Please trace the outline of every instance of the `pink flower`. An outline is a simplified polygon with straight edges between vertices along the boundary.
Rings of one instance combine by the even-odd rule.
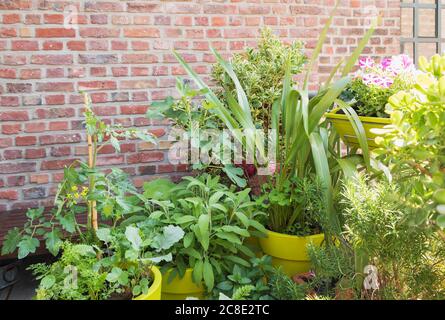
[[[390,58],[384,58],[383,60],[382,58],[381,64],[381,68],[384,70],[391,65],[392,59]]]
[[[368,57],[363,57],[359,59],[359,64],[360,68],[365,69],[371,68],[373,67],[375,63],[373,59]]]

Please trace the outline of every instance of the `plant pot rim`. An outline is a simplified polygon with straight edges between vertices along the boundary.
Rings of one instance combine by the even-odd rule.
[[[390,118],[373,117],[365,116],[359,116],[359,119],[363,122],[381,124],[390,124],[391,122]],[[328,119],[332,119],[347,120],[349,121],[347,116],[344,114],[338,114],[338,112],[342,109],[340,108],[335,108],[330,112],[326,113],[326,118]]]
[[[199,285],[193,282],[192,274],[193,268],[188,267],[181,279],[178,273],[172,281],[168,283],[169,275],[173,270],[173,268],[167,269],[164,273],[163,283],[162,290],[163,293],[174,294],[183,294],[188,293],[193,294],[197,294],[201,293],[205,291],[203,285]],[[175,287],[173,289],[172,284],[175,284]],[[175,282],[176,279],[176,284]]]
[[[276,237],[288,238],[297,239],[297,238],[302,239],[310,239],[324,237],[324,233],[320,233],[311,235],[303,236],[291,235],[283,233],[276,232],[268,229],[265,230],[267,230],[267,234],[270,234]]]
[[[159,291],[162,283],[162,275],[159,269],[155,266],[150,266],[150,270],[153,276],[153,282],[150,287],[147,293],[146,294],[142,294],[134,298],[134,300],[148,300],[147,298],[154,294],[155,292]]]

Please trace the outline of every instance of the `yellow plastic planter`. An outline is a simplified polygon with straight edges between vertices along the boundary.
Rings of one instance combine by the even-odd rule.
[[[260,245],[264,253],[272,257],[272,264],[275,266],[281,266],[282,271],[286,273],[288,276],[292,276],[296,274],[304,273],[310,271],[310,261],[307,252],[307,245],[311,243],[317,246],[320,246],[324,239],[324,234],[320,234],[303,237],[284,234],[279,233],[268,230],[266,238],[259,238]]]
[[[183,278],[181,278],[177,275],[171,282],[168,281],[170,274],[173,270],[169,270],[163,275],[162,282],[162,300],[184,300],[189,297],[204,299],[204,286],[195,284],[192,279],[192,275],[193,269],[187,268]]]
[[[332,110],[331,114],[327,112],[326,117],[333,125],[343,141],[345,143],[350,147],[360,147],[357,137],[353,128],[350,122],[345,114],[338,114],[339,108]],[[368,142],[369,150],[377,147],[374,141],[376,135],[371,132],[371,129],[377,128],[380,129],[387,125],[391,123],[389,118],[367,117],[359,117],[364,127],[365,132]]]
[[[154,278],[153,282],[147,293],[148,294],[143,294],[134,298],[133,300],[161,300],[162,275],[158,268],[152,265],[151,269],[152,275],[153,273]]]

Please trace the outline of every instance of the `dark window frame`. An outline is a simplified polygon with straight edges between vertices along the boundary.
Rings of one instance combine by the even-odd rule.
[[[435,4],[429,3],[420,3],[421,0],[412,0],[412,2],[404,2],[401,0],[401,9],[406,8],[413,9],[413,29],[412,33],[413,37],[400,37],[400,48],[401,52],[405,52],[405,45],[412,44],[413,48],[414,61],[418,61],[419,56],[419,52],[418,47],[420,43],[432,43],[436,45],[436,53],[442,53],[443,43],[445,41],[442,37],[442,9],[445,9],[445,3],[441,3],[443,0],[435,0]],[[435,37],[419,36],[419,9],[434,9],[436,14],[435,15]]]

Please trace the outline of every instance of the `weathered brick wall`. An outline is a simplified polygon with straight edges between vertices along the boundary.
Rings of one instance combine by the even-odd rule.
[[[285,40],[301,39],[307,42],[308,53],[314,46],[321,28],[334,4],[334,0],[258,0],[106,1],[0,0],[0,212],[51,204],[57,182],[62,178],[62,168],[86,154],[85,135],[81,129],[82,115],[82,98],[78,92],[82,89],[91,93],[96,112],[110,121],[128,126],[149,126],[155,133],[162,136],[167,128],[165,123],[146,120],[144,115],[151,102],[172,95],[175,77],[184,73],[170,53],[175,49],[182,53],[200,74],[208,75],[213,58],[209,51],[210,45],[227,54],[255,44],[261,26],[268,25]],[[376,8],[384,12],[383,26],[379,28],[366,51],[369,55],[391,55],[399,52],[400,15],[399,0],[343,0],[334,21],[329,40],[324,49],[312,81],[313,87],[329,73],[331,67],[341,58],[349,54],[357,44]],[[185,169],[168,164],[164,143],[159,151],[144,142],[126,141],[120,154],[110,148],[104,149],[98,163],[105,168],[115,166],[123,168],[134,177],[138,186],[144,179],[155,175],[171,174]],[[63,25],[66,6],[73,4],[79,9],[79,29],[65,29]]]

